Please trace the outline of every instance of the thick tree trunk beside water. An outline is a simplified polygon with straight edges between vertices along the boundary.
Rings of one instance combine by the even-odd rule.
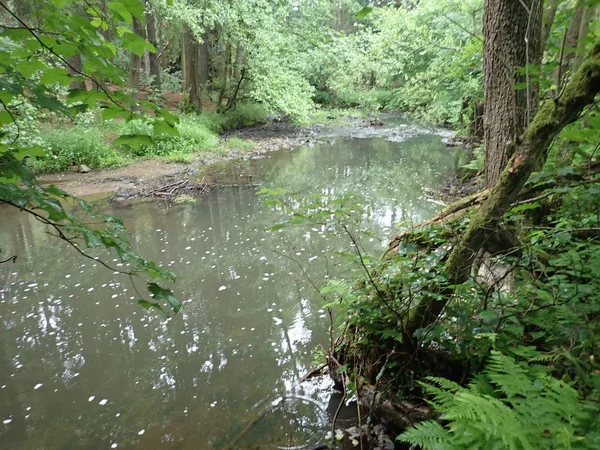
[[[541,39],[541,0],[486,0],[485,8],[484,57],[484,135],[486,184],[489,188],[495,184],[511,156],[512,146],[506,144],[517,140],[533,117],[538,104],[538,88],[531,78],[518,73],[518,68],[523,68],[528,65],[538,65],[541,57],[540,43]],[[515,89],[516,84],[526,82],[529,86],[525,89]]]
[[[463,283],[468,280],[476,254],[496,231],[499,223],[510,206],[514,202],[525,183],[533,171],[540,169],[547,156],[547,150],[554,137],[568,124],[576,120],[585,107],[594,103],[596,97],[600,92],[600,39],[597,39],[588,57],[556,100],[547,100],[537,113],[531,124],[521,137],[519,144],[504,143],[512,149],[502,149],[514,155],[491,191],[488,198],[473,217],[466,231],[451,251],[445,266],[449,286]],[[438,292],[443,295],[441,299],[430,297],[421,301],[414,310],[404,332],[407,345],[414,343],[413,335],[416,330],[430,326],[437,320],[454,292],[452,288],[443,288]]]

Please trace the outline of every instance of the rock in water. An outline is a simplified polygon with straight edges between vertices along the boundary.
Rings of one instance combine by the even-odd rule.
[[[78,166],[78,172],[83,173],[87,173],[91,172],[91,169],[87,166],[82,164]]]

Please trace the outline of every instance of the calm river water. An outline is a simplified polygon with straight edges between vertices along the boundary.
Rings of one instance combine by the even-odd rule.
[[[321,286],[328,277],[341,276],[353,268],[337,252],[351,248],[347,239],[328,235],[320,226],[268,232],[264,229],[286,218],[289,212],[266,206],[253,184],[286,189],[299,195],[355,193],[363,196],[368,215],[354,229],[365,247],[378,254],[400,222],[420,222],[440,208],[425,193],[435,191],[460,164],[460,153],[446,149],[438,135],[398,123],[373,132],[327,134],[318,145],[274,153],[263,159],[233,162],[214,167],[207,174],[235,187],[222,187],[196,202],[169,207],[152,203],[112,206],[108,211],[122,216],[138,249],[146,258],[156,260],[183,277],[174,287],[179,299],[186,301],[181,312],[168,320],[137,305],[130,281],[81,258],[29,216],[1,207],[0,256],[18,255],[17,263],[0,265],[0,448],[6,449],[225,449],[239,436],[234,448],[274,448],[291,444],[301,447],[321,440],[329,427],[327,423],[331,391],[327,380],[299,383],[300,378],[312,367],[314,349],[327,345],[329,318],[311,284]],[[261,411],[280,397],[284,397],[262,420],[256,420]],[[373,234],[360,234],[362,228],[369,228]],[[240,433],[254,421],[249,433]]]

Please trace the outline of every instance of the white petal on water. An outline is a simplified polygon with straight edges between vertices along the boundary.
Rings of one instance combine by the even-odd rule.
[[[99,403],[99,405],[103,406],[107,404],[108,400],[106,399],[102,399]]]
[[[225,286],[220,286],[219,289],[219,291],[222,291],[227,289],[227,287]]]
[[[278,325],[282,324],[283,321],[279,318],[275,317],[273,317],[273,319],[276,325]]]
[[[143,430],[140,430],[137,434],[141,436],[142,435],[145,433],[145,429],[141,429]]]
[[[12,418],[7,419],[3,420],[3,424],[7,425],[8,424],[12,422]]]
[[[113,449],[118,447],[118,444],[116,443],[112,443],[111,445],[111,449],[112,447]]]
[[[88,398],[88,402],[90,402],[94,400],[95,398],[95,396],[91,396]]]
[[[43,383],[39,383],[34,386],[34,390],[36,390],[42,387],[43,385]]]

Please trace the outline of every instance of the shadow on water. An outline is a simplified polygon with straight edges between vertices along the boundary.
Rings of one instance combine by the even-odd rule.
[[[282,187],[299,194],[356,192],[364,197],[369,214],[364,223],[382,242],[370,236],[358,236],[377,254],[400,222],[419,222],[439,208],[428,200],[424,189],[435,189],[460,165],[459,153],[445,149],[437,135],[423,134],[395,143],[382,136],[357,139],[330,136],[318,145],[274,153],[263,159],[232,163],[203,174],[237,187],[221,188],[196,203],[167,207],[150,203],[111,207],[111,212],[122,215],[139,252],[182,276],[175,289],[185,305],[180,313],[168,320],[140,308],[128,278],[114,275],[92,261],[81,259],[28,216],[2,207],[3,220],[0,229],[0,247],[5,255],[18,254],[18,263],[0,266],[0,421],[0,440],[6,449],[110,449],[222,449],[255,419],[261,408],[280,398],[288,399],[251,427],[243,445],[301,446],[318,442],[329,428],[327,409],[331,394],[328,380],[298,383],[311,366],[315,348],[327,345],[329,320],[320,299],[297,266],[301,263],[314,285],[322,285],[328,277],[343,276],[347,264],[341,264],[336,251],[350,247],[345,239],[328,236],[322,228],[289,229],[271,234],[263,230],[281,220],[283,212],[266,206],[256,195],[255,183],[267,187]]]

